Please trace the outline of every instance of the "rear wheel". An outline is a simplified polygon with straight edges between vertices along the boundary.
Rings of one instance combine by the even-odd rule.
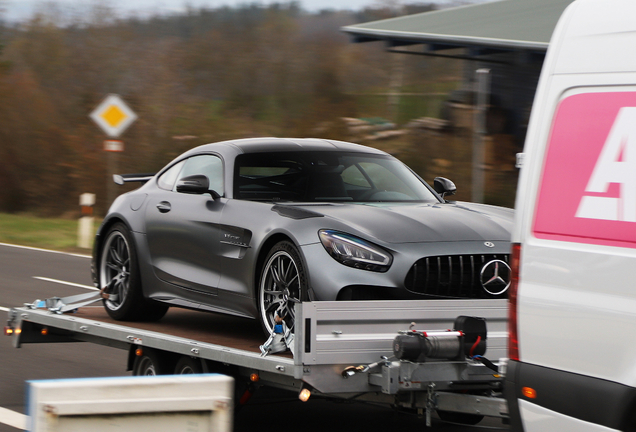
[[[177,363],[175,369],[174,374],[178,375],[185,374],[199,374],[203,373],[203,369],[200,360],[186,356],[182,356]]]
[[[113,319],[133,321],[146,320],[158,320],[167,312],[168,306],[143,298],[136,249],[128,228],[123,223],[117,223],[110,228],[101,249],[99,265],[99,280],[101,288],[108,287],[106,291],[110,297],[103,301],[106,310]]]
[[[160,355],[155,351],[147,348],[143,350],[141,355],[135,357],[133,368],[133,376],[149,376],[164,375],[170,373],[168,362]]]
[[[270,250],[266,258],[259,282],[258,299],[258,308],[262,327],[267,335],[271,334],[274,324],[275,315],[280,314],[289,329],[293,330],[295,318],[294,313],[294,304],[307,299],[307,276],[300,255],[294,244],[288,241],[281,241]]]

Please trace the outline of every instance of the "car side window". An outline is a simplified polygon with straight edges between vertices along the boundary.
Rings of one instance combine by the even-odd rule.
[[[187,159],[178,177],[180,179],[193,175],[205,175],[209,180],[209,187],[220,195],[224,196],[223,171],[223,165],[222,161],[219,157],[212,155],[199,155]]]
[[[157,182],[158,186],[162,189],[169,190],[173,190],[177,177],[183,166],[184,162],[185,161],[181,161],[170,168],[166,171],[159,177]]]

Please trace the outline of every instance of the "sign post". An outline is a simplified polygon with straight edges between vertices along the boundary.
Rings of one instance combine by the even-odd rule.
[[[110,138],[118,138],[138,117],[119,96],[115,94],[110,94],[90,113],[90,117]],[[108,179],[112,178],[112,174],[116,174],[118,170],[118,161],[116,153],[124,151],[124,146],[123,141],[117,140],[104,140],[104,150],[108,152],[107,160]],[[107,198],[109,205],[114,199],[115,194],[113,182],[108,180],[107,183]]]
[[[81,216],[79,221],[78,232],[78,247],[87,249],[91,247],[91,243],[93,236],[93,226],[94,222],[93,211],[93,207],[95,203],[95,194],[87,193],[82,193],[80,197]]]
[[[476,106],[474,119],[473,138],[472,173],[472,201],[478,203],[484,203],[485,168],[484,139],[487,132],[486,127],[486,121],[490,90],[490,82],[491,78],[489,69],[477,69],[476,74],[475,90],[476,96]]]

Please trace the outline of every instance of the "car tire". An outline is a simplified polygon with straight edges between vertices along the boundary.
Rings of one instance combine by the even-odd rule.
[[[157,320],[164,316],[169,306],[143,298],[140,273],[137,258],[136,247],[129,230],[123,223],[116,223],[108,231],[102,244],[98,268],[100,288],[112,285],[108,291],[110,298],[102,301],[109,316],[115,320],[134,321],[152,321]]]
[[[280,241],[268,253],[259,279],[257,303],[261,324],[266,335],[271,335],[274,322],[274,317],[278,309],[282,308],[285,314],[284,321],[293,332],[294,320],[294,304],[307,300],[308,283],[305,269],[299,252],[295,245],[289,241]]]

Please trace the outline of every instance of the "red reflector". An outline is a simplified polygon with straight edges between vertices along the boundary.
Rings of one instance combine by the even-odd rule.
[[[519,361],[518,330],[517,316],[518,308],[517,300],[520,266],[521,244],[517,243],[512,244],[511,265],[511,282],[509,290],[508,330],[508,357],[512,360]]]
[[[239,405],[241,406],[246,404],[252,396],[252,390],[249,386],[239,400]]]

